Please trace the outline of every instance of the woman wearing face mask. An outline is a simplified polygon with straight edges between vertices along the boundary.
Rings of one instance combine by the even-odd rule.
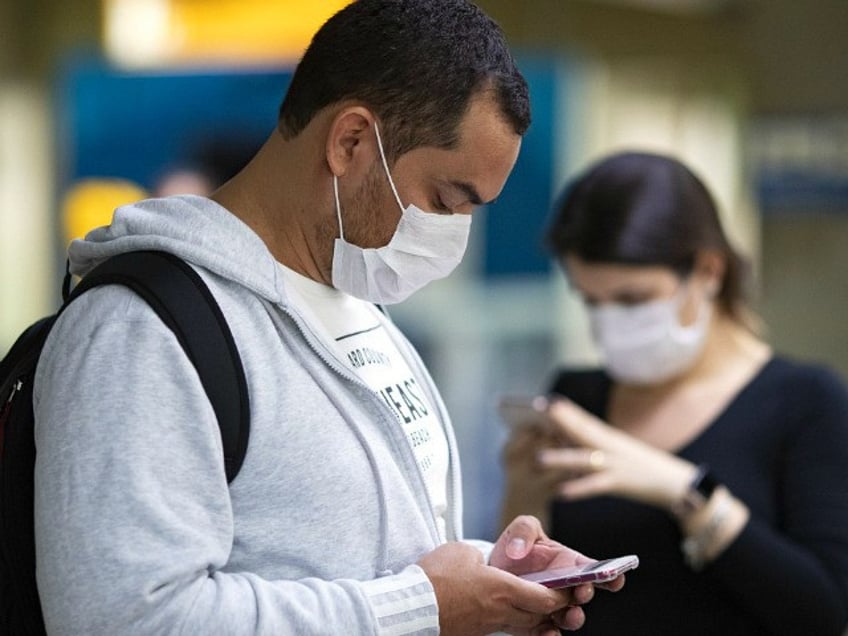
[[[848,619],[848,393],[840,380],[829,370],[776,355],[758,335],[743,296],[743,264],[726,239],[708,190],[687,168],[669,157],[625,152],[596,164],[568,188],[549,227],[548,244],[588,307],[594,339],[604,358],[603,370],[562,370],[550,384],[549,425],[515,432],[505,448],[506,486],[504,519],[526,512],[541,517],[553,538],[601,557],[637,553],[642,564],[628,579],[628,593],[614,598],[598,594],[586,633],[616,635],[842,634]]]

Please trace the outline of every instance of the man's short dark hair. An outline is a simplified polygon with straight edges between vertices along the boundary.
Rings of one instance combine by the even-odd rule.
[[[476,6],[466,0],[357,0],[330,18],[316,34],[297,67],[279,113],[278,129],[287,140],[297,136],[319,111],[332,104],[348,99],[361,101],[375,112],[384,128],[387,154],[391,160],[419,146],[450,148],[457,143],[458,127],[472,96],[483,90],[491,90],[504,118],[520,136],[530,125],[528,86],[516,66],[500,27]]]

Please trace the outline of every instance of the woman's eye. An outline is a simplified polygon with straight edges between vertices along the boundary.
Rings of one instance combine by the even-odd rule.
[[[586,306],[591,308],[595,308],[601,304],[600,301],[594,298],[583,296],[583,301]]]
[[[592,308],[607,305],[613,305],[627,307],[635,307],[653,300],[650,296],[638,295],[621,295],[608,300],[602,301],[596,298],[583,296],[583,301],[587,306]]]
[[[624,296],[620,297],[615,300],[616,304],[631,307],[643,304],[644,303],[649,302],[649,298],[639,295],[641,296]]]

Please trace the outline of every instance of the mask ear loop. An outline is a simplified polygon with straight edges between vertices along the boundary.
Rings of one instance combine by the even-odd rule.
[[[390,186],[402,213],[404,212],[404,207],[399,196],[389,170],[381,139],[377,122],[375,120],[374,124],[377,141],[382,163],[388,179]]]
[[[343,232],[343,228],[341,214],[340,202],[338,188],[338,177],[335,175],[333,175],[333,185],[336,209],[339,228],[340,236],[341,239],[344,240]]]

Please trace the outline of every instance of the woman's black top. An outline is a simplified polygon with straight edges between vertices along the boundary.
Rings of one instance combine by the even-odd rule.
[[[685,565],[680,549],[681,535],[676,522],[663,510],[620,498],[600,497],[578,502],[552,502],[552,538],[598,559],[633,553],[640,557],[640,568],[628,575],[625,589],[615,594],[599,590],[586,608],[587,620],[581,634],[617,636],[720,636],[774,634],[823,636],[842,634],[848,620],[848,392],[838,376],[825,368],[775,357],[743,388],[710,426],[676,454],[696,464],[707,463],[720,481],[750,508],[751,519],[738,538],[714,561],[698,574]],[[551,391],[567,396],[602,419],[606,416],[612,382],[603,371],[563,371],[557,375]]]

